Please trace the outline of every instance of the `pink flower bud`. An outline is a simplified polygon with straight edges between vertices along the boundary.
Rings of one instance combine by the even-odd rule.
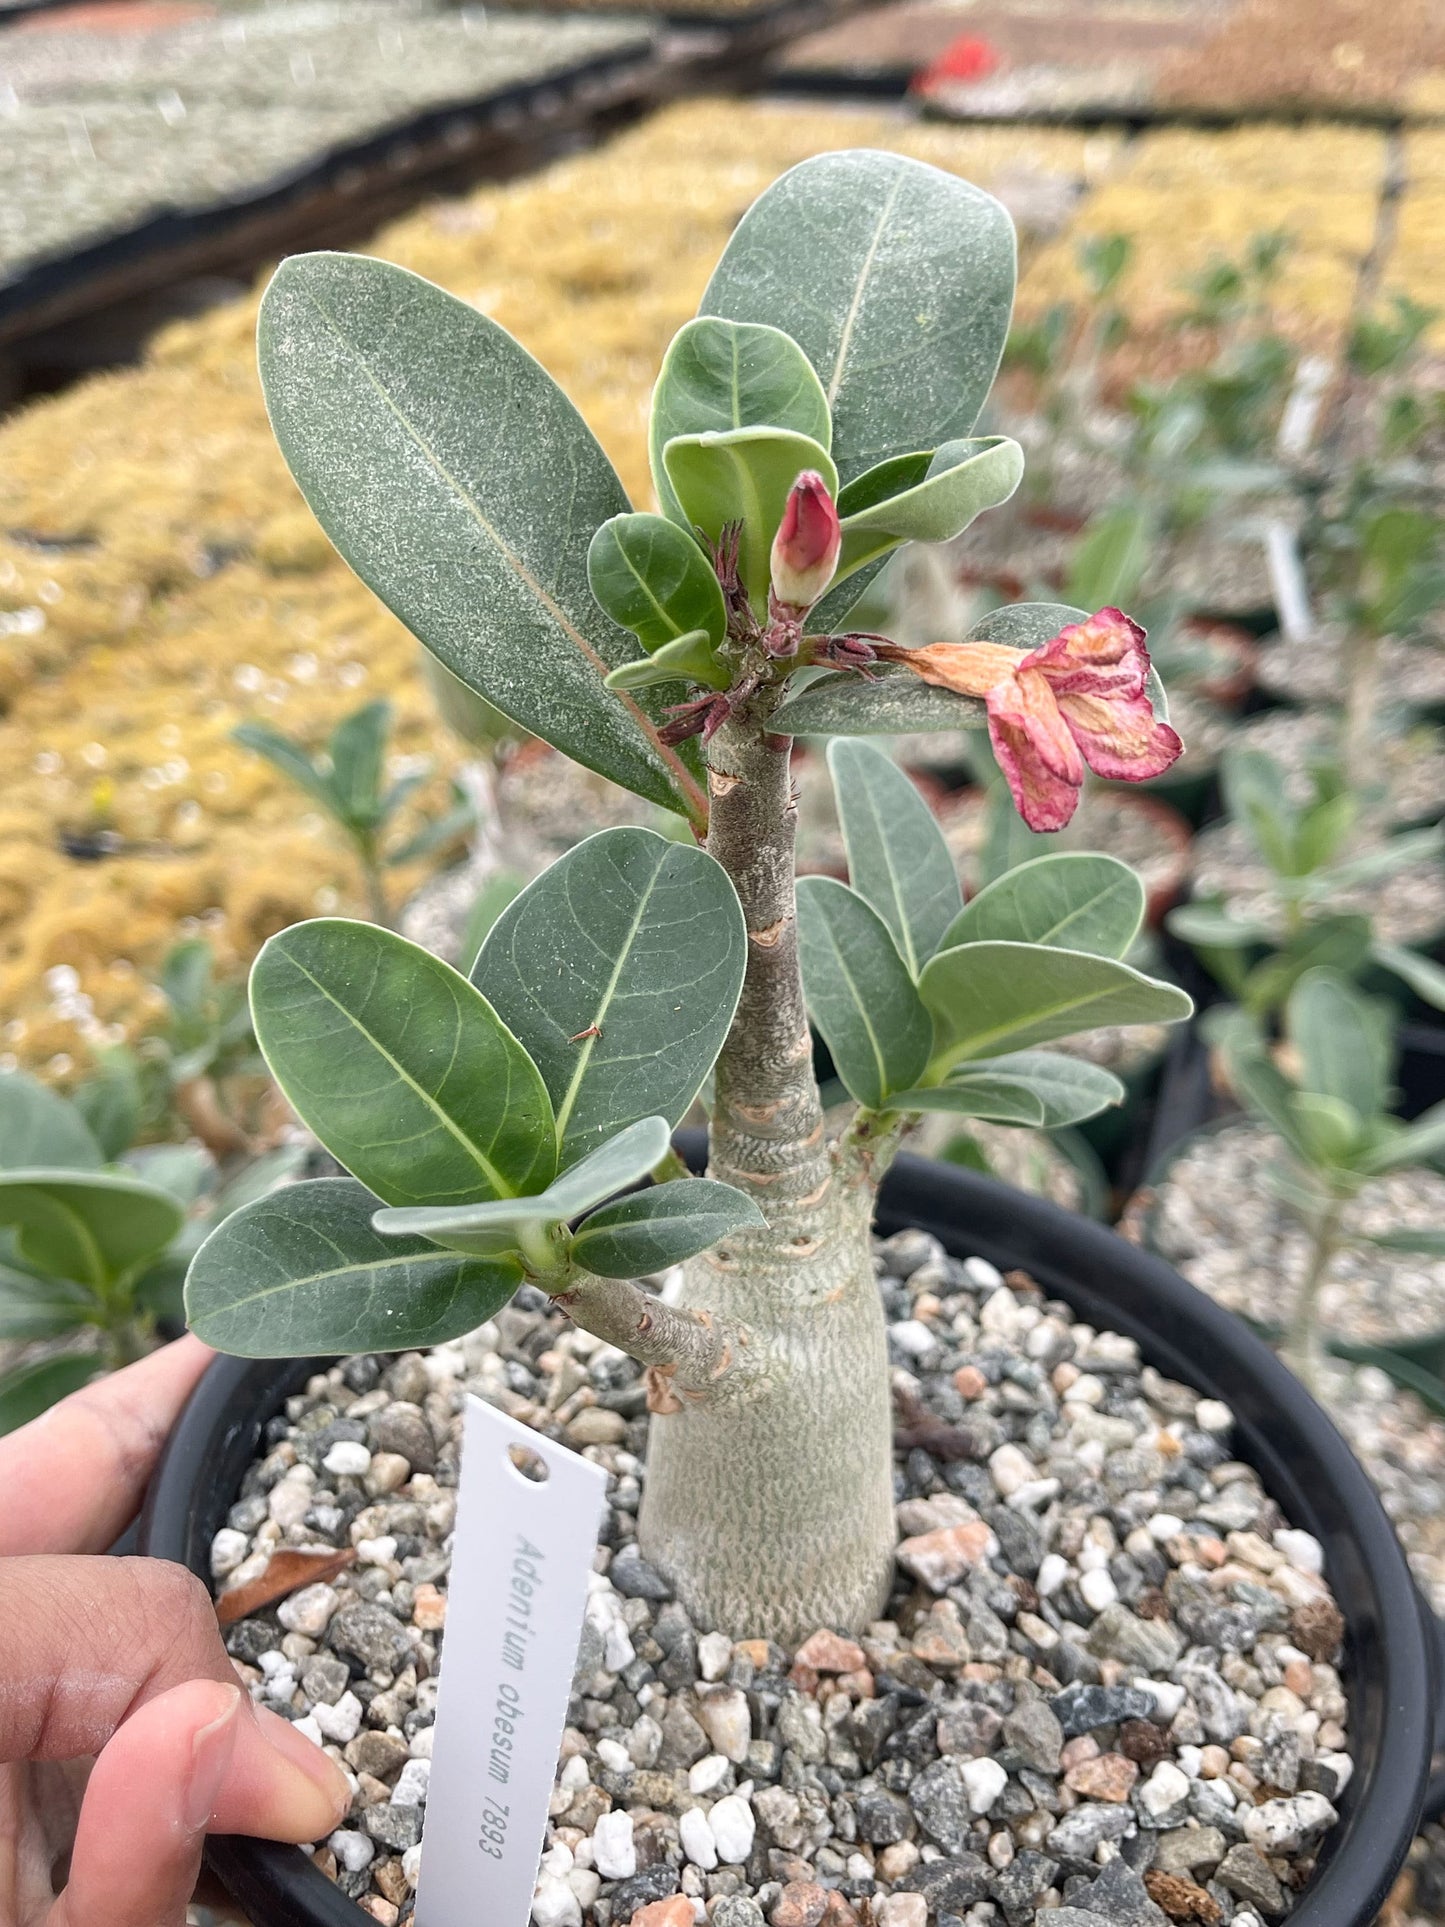
[[[837,567],[841,546],[841,530],[836,508],[823,478],[815,471],[801,471],[792,487],[771,552],[771,585],[777,603],[803,612],[816,603],[830,585]]]

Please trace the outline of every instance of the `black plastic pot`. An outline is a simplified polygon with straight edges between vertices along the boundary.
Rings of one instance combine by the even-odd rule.
[[[1291,1927],[1365,1927],[1373,1921],[1412,1840],[1426,1790],[1438,1686],[1435,1629],[1419,1600],[1398,1541],[1365,1474],[1328,1418],[1264,1344],[1165,1264],[1095,1224],[970,1172],[904,1156],[883,1188],[878,1221],[884,1233],[910,1226],[934,1233],[952,1253],[1028,1270],[1046,1292],[1068,1301],[1085,1321],[1132,1336],[1157,1369],[1229,1404],[1237,1419],[1237,1445],[1289,1518],[1322,1541],[1330,1583],[1348,1626],[1346,1678],[1356,1770],[1340,1802],[1341,1822],[1325,1843],[1320,1870],[1291,1915]],[[265,1423],[323,1360],[251,1363],[224,1359],[211,1366],[168,1443],[141,1521],[141,1548],[206,1573],[211,1540],[233,1499]],[[365,1927],[367,1917],[294,1848],[220,1838],[210,1844],[211,1865],[258,1927]]]

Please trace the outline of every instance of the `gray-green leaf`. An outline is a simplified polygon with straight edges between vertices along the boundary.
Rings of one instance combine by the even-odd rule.
[[[751,208],[736,229],[702,299],[702,313],[778,325],[800,345],[820,376],[832,412],[834,457],[845,482],[884,459],[969,435],[992,384],[1008,328],[1016,273],[1013,225],[999,202],[951,174],[898,155],[859,149],[810,158],[783,175]]]
[[[842,738],[829,744],[828,761],[847,853],[850,885],[883,917],[910,973],[915,980],[962,906],[961,892],[950,851],[934,815],[907,775],[886,755],[868,743]]]
[[[653,1186],[592,1213],[578,1229],[572,1246],[575,1262],[601,1276],[627,1278],[659,1271],[712,1246],[721,1238],[742,1227],[761,1227],[766,1223],[758,1207],[739,1190],[716,1180],[697,1178]]]
[[[597,601],[612,619],[635,634],[649,654],[693,630],[702,630],[715,646],[726,632],[726,610],[717,576],[692,534],[658,515],[629,512],[606,521],[593,536],[587,556],[588,578]]]
[[[794,430],[829,448],[832,431],[827,401],[817,374],[798,344],[776,327],[767,324],[733,322],[701,316],[681,328],[666,353],[652,397],[649,430],[649,452],[653,481],[665,515],[689,528],[667,474],[661,454],[667,442],[677,436],[759,425]]]
[[[706,853],[634,827],[599,832],[556,861],[506,908],[486,938],[471,975],[536,1063],[553,1100],[563,1169],[630,1122],[656,1114],[675,1124],[695,1097],[723,1042],[737,1004],[746,963],[746,934],[740,905],[726,872]]]
[[[97,1170],[105,1160],[100,1147],[77,1106],[23,1072],[0,1073],[0,1171],[37,1166]]]
[[[767,608],[772,543],[783,517],[787,498],[800,472],[819,472],[831,494],[837,491],[837,475],[826,449],[812,438],[786,429],[744,428],[672,438],[663,448],[663,463],[684,515],[715,545],[728,524],[741,524],[737,572],[759,614]]]
[[[839,1075],[852,1096],[868,1108],[882,1108],[891,1093],[916,1084],[928,1062],[931,1031],[928,1016],[883,917],[860,895],[835,879],[809,876],[800,879],[797,888],[798,931],[802,972],[809,1008],[828,1046]]]
[[[108,1171],[87,1172],[44,1167],[0,1173],[0,1224],[15,1231],[18,1256],[26,1263],[103,1294],[168,1245],[184,1222],[183,1210],[169,1194],[139,1179]]]
[[[1178,1021],[1191,1015],[1192,1001],[1181,989],[1155,980],[1114,959],[1016,942],[983,941],[940,951],[925,968],[918,988],[933,1017],[935,1036],[933,1074],[945,1073],[959,1062],[1032,1047],[1101,1026]]]
[[[981,513],[1010,499],[1023,475],[1024,457],[1017,443],[1003,436],[948,442],[934,454],[923,479],[847,514],[842,521],[842,548],[838,573],[842,579],[905,541],[946,542],[964,531]],[[853,487],[861,492],[870,480],[865,473]],[[894,464],[884,464],[885,471],[894,471]]]
[[[669,809],[701,819],[706,806],[695,774],[678,752],[661,744],[649,702],[604,689],[605,672],[640,652],[634,637],[599,612],[587,581],[586,553],[595,528],[629,506],[615,471],[576,409],[538,363],[501,328],[470,306],[407,271],[374,259],[322,253],[291,257],[278,270],[261,305],[258,350],[267,406],[282,453],[327,534],[357,573],[456,676],[508,716],[585,765]]]
[[[893,1108],[902,1111],[913,1109],[955,1112],[983,1119],[1054,1130],[1082,1121],[1123,1100],[1126,1088],[1112,1073],[1084,1061],[1045,1051],[1022,1051],[1000,1057],[960,1064],[943,1084],[901,1094],[893,1100]]]
[[[1347,1105],[1360,1118],[1369,1119],[1385,1111],[1393,1053],[1391,1014],[1386,1006],[1368,999],[1334,972],[1318,968],[1305,971],[1291,992],[1286,1010],[1286,1029],[1301,1061],[1303,1090]]]
[[[267,941],[251,972],[251,1002],[257,1038],[275,1079],[297,1112],[341,1163],[388,1204],[441,1204],[529,1192],[546,1186],[556,1167],[552,1106],[536,1066],[481,993],[456,971],[418,946],[373,924],[323,918],[292,927]]]
[[[18,1367],[0,1377],[0,1437],[28,1423],[65,1397],[82,1388],[98,1375],[104,1367],[96,1353],[67,1352]]]
[[[93,1320],[102,1308],[98,1300],[80,1286],[59,1277],[38,1277],[0,1264],[0,1341],[27,1343],[59,1336]]]
[[[778,732],[804,736],[865,736],[966,729],[979,726],[985,719],[984,703],[926,683],[911,671],[899,665],[882,665],[864,675],[854,672],[829,672],[788,697],[774,713],[769,726]]]
[[[1030,943],[1113,958],[1124,958],[1139,932],[1145,909],[1145,893],[1138,876],[1126,865],[1104,854],[1060,853],[1038,857],[1016,867],[986,886],[955,918],[941,941],[944,949],[983,940]]]
[[[246,1357],[300,1356],[397,1349],[440,1343],[475,1328],[506,1304],[522,1280],[521,1268],[511,1262],[489,1262],[440,1250],[420,1238],[386,1238],[372,1228],[377,1198],[353,1179],[322,1179],[284,1187],[235,1212],[213,1231],[192,1261],[185,1290],[190,1328],[219,1350]]]
[[[1373,948],[1374,957],[1379,963],[1402,981],[1419,997],[1437,1010],[1445,1010],[1445,969],[1432,959],[1401,946],[1377,942]]]

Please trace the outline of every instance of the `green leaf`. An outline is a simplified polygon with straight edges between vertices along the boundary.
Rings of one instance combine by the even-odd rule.
[[[115,1161],[132,1145],[140,1127],[143,1101],[140,1061],[126,1045],[117,1045],[100,1052],[96,1074],[77,1088],[72,1101],[86,1123],[105,1161]],[[0,1088],[0,1115],[4,1109],[4,1090]],[[57,1161],[68,1164],[74,1160],[63,1158]]]
[[[1025,1051],[959,1066],[943,1084],[901,1094],[893,1100],[892,1108],[952,1112],[1005,1123],[1055,1130],[1081,1121],[1123,1100],[1126,1088],[1115,1075],[1087,1062],[1045,1051]]]
[[[168,1193],[141,1180],[110,1171],[80,1172],[39,1167],[0,1174],[0,1225],[14,1229],[18,1252],[24,1262],[103,1294],[170,1243],[185,1219],[182,1209]]]
[[[803,736],[861,736],[961,729],[980,726],[986,716],[983,702],[927,684],[904,666],[882,665],[864,675],[854,672],[829,672],[788,697],[774,713],[769,726],[777,732]]]
[[[683,681],[699,683],[721,690],[729,685],[729,672],[715,659],[707,632],[698,628],[660,646],[653,654],[637,662],[625,664],[609,673],[608,687],[624,689],[647,687],[658,683]]]
[[[389,1204],[444,1204],[507,1196],[543,1187],[556,1169],[552,1109],[540,1074],[505,1023],[466,978],[418,946],[373,924],[323,918],[295,926],[269,939],[252,967],[251,1002],[257,1037],[271,1072],[297,1113],[345,1167]]]
[[[1309,1157],[1317,1164],[1344,1168],[1348,1166],[1360,1140],[1362,1120],[1359,1113],[1348,1103],[1336,1097],[1309,1091],[1296,1091],[1290,1100],[1299,1137]]]
[[[1273,934],[1264,924],[1237,917],[1225,904],[1218,902],[1193,901],[1178,906],[1168,913],[1165,922],[1169,933],[1192,946],[1229,949],[1244,948],[1273,942]]]
[[[754,426],[769,426],[796,431],[829,449],[832,433],[828,404],[816,372],[797,343],[776,327],[767,324],[731,322],[712,317],[700,317],[686,324],[675,336],[665,356],[652,397],[649,430],[649,455],[654,486],[665,516],[688,527],[661,458],[665,444],[676,436]]]
[[[892,457],[863,472],[840,489],[836,505],[840,518],[845,519],[886,503],[922,483],[929,474],[935,459],[935,450],[920,450]]]
[[[1010,499],[1023,475],[1024,459],[1018,444],[1004,436],[946,442],[933,456],[924,478],[894,494],[849,512],[842,522],[843,541],[838,573],[842,579],[905,541],[945,542],[961,534],[981,513]],[[866,473],[853,486],[861,492],[871,481]],[[884,465],[885,470],[895,473],[895,463]]]
[[[1221,779],[1226,807],[1231,818],[1243,827],[1270,868],[1282,877],[1293,874],[1296,814],[1286,795],[1283,768],[1274,758],[1260,751],[1235,748],[1226,751],[1221,761]]]
[[[92,1321],[101,1308],[97,1300],[82,1288],[61,1278],[39,1277],[0,1264],[0,1342],[27,1343],[60,1336]]]
[[[1363,1234],[1363,1241],[1389,1250],[1436,1259],[1445,1259],[1445,1228],[1424,1228],[1414,1229],[1400,1228],[1374,1234]]]
[[[1300,977],[1310,970],[1321,966],[1349,976],[1358,971],[1368,957],[1370,945],[1370,922],[1365,916],[1341,915],[1310,924],[1277,953],[1262,958],[1244,977],[1240,993],[1252,1009],[1270,1012],[1284,1003]]]
[[[960,1061],[1028,1048],[1102,1026],[1178,1021],[1191,1015],[1192,1002],[1181,989],[1152,979],[1115,959],[1015,942],[982,941],[940,951],[924,970],[919,989],[934,1021],[935,1047],[932,1069],[945,1073]]]
[[[944,949],[979,941],[1003,941],[1038,945],[1118,959],[1124,957],[1136,939],[1144,917],[1145,892],[1136,872],[1112,857],[1082,853],[1059,853],[1036,858],[1015,867],[985,887],[952,922],[941,943]]]
[[[597,1275],[627,1279],[660,1271],[712,1246],[721,1238],[743,1227],[764,1227],[766,1222],[759,1208],[738,1189],[717,1181],[696,1177],[651,1187],[590,1214],[575,1234],[572,1250],[575,1261]]]
[[[102,1365],[94,1353],[64,1353],[13,1370],[0,1377],[0,1436],[13,1432],[40,1415],[62,1399],[79,1390],[101,1373]]]
[[[381,798],[386,750],[392,724],[391,703],[381,700],[366,704],[340,721],[328,742],[334,807],[348,825],[364,829],[374,827],[382,818]]]
[[[487,936],[504,910],[515,900],[525,886],[526,878],[520,873],[509,870],[500,870],[493,873],[479,889],[468,912],[459,953],[460,963],[469,974]]]
[[[1376,942],[1372,954],[1378,963],[1397,977],[1423,1001],[1440,1010],[1445,1010],[1445,969],[1428,957],[1400,946]]]
[[[788,495],[801,472],[809,469],[820,473],[831,494],[837,493],[837,473],[827,451],[812,438],[787,430],[763,427],[675,437],[662,449],[664,466],[684,514],[715,545],[728,524],[741,523],[738,571],[753,605],[760,614],[767,608],[771,547],[782,519]]]
[[[631,1122],[657,1114],[676,1124],[700,1089],[733,1019],[746,965],[746,931],[736,893],[723,868],[705,853],[636,827],[602,831],[569,851],[523,891],[495,922],[472,969],[472,978],[538,1065],[555,1109],[562,1169]]]
[[[1355,797],[1348,791],[1316,803],[1301,814],[1296,823],[1290,874],[1297,876],[1307,876],[1331,863],[1348,836],[1357,818],[1358,808]]]
[[[586,554],[596,527],[630,506],[612,466],[572,404],[536,361],[487,316],[413,274],[375,259],[318,252],[285,260],[263,297],[257,338],[262,381],[274,433],[302,492],[342,557],[447,668],[504,714],[583,764],[668,809],[702,819],[706,806],[694,770],[661,742],[648,703],[603,688],[606,671],[640,653],[635,639],[599,612],[587,581]]]
[[[37,1166],[96,1170],[104,1161],[102,1150],[79,1109],[74,1104],[28,1075],[19,1071],[0,1074],[0,1171]]]
[[[726,634],[726,609],[717,575],[692,534],[658,515],[630,513],[614,517],[595,531],[586,559],[589,581],[597,602],[614,621],[633,632],[649,654],[692,632],[702,631],[714,647]],[[627,664],[611,671],[610,687],[627,686],[615,679],[639,665]]]
[[[1361,1167],[1373,1173],[1419,1163],[1435,1162],[1445,1150],[1445,1102],[1431,1108],[1360,1161]]]
[[[800,345],[820,377],[834,420],[832,451],[845,482],[883,460],[970,434],[992,384],[1007,333],[1016,271],[1013,225],[1000,203],[955,176],[898,155],[860,149],[817,156],[791,169],[770,187],[740,221],[702,299],[702,313],[778,325]]]
[[[210,945],[205,938],[192,938],[175,945],[165,956],[161,971],[161,987],[175,1017],[191,1024],[209,1025],[212,1014],[214,960]],[[329,810],[332,803],[328,790],[324,799]]]
[[[545,1190],[527,1197],[440,1208],[379,1209],[372,1222],[384,1235],[420,1235],[451,1248],[485,1255],[524,1247],[531,1227],[557,1227],[647,1176],[669,1149],[672,1134],[666,1118],[649,1116],[634,1123],[592,1151]]]
[[[1386,1006],[1367,999],[1334,972],[1318,967],[1303,974],[1291,993],[1286,1012],[1286,1029],[1301,1061],[1303,1091],[1349,1106],[1359,1120],[1369,1120],[1386,1109],[1392,1060],[1391,1014]]]
[[[1071,602],[1089,610],[1127,606],[1136,595],[1149,560],[1149,516],[1140,505],[1120,504],[1093,517],[1071,554],[1065,587]]]
[[[876,910],[890,930],[909,973],[916,979],[963,902],[949,847],[932,812],[910,779],[890,758],[867,743],[840,738],[829,745],[828,762],[847,853],[850,886]]]
[[[303,748],[279,730],[264,722],[249,721],[236,726],[231,732],[232,740],[262,757],[333,815],[337,814],[337,799],[324,773]]]
[[[1426,828],[1394,836],[1375,849],[1366,851],[1333,865],[1328,872],[1313,880],[1320,894],[1330,893],[1342,887],[1377,880],[1408,864],[1439,856],[1445,849],[1445,826],[1434,825]]]
[[[834,878],[802,877],[797,884],[798,931],[802,972],[809,1009],[828,1046],[838,1073],[851,1095],[867,1108],[882,1108],[891,1092],[912,1087],[922,1075],[928,1061],[931,1027],[918,993],[883,918],[864,898]]]
[[[168,1194],[185,1212],[195,1205],[216,1176],[216,1166],[211,1154],[199,1145],[162,1144],[139,1147],[130,1152],[124,1162],[126,1171]],[[253,1162],[264,1165],[265,1158]]]
[[[991,641],[1029,652],[1053,639],[1065,628],[1089,618],[1089,610],[1061,603],[1027,602],[1001,606],[987,612],[972,625],[968,639]]]
[[[515,1263],[488,1262],[441,1250],[419,1238],[385,1238],[371,1227],[378,1199],[353,1179],[321,1179],[283,1187],[233,1213],[211,1233],[191,1263],[184,1296],[190,1328],[219,1350],[246,1357],[300,1356],[409,1348],[443,1342],[473,1329],[500,1310],[523,1280]]]
[[[1303,1135],[1294,1108],[1295,1090],[1261,1047],[1226,1052],[1230,1084],[1242,1103],[1276,1131],[1293,1150],[1308,1163],[1312,1161],[1309,1146]]]

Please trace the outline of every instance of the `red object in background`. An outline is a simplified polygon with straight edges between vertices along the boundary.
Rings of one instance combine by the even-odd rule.
[[[976,35],[964,34],[955,39],[937,58],[915,76],[911,84],[912,91],[925,94],[939,88],[982,79],[994,72],[1000,64],[1000,55],[991,43]]]

